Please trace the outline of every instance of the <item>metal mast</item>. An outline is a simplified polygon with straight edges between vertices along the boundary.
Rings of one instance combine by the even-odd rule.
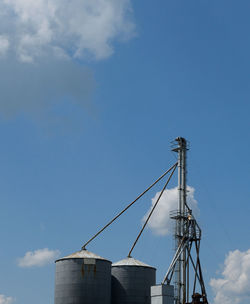
[[[176,224],[176,230],[175,237],[176,249],[179,247],[185,234],[185,219],[187,215],[186,204],[186,158],[187,144],[185,139],[179,136],[176,140],[177,146],[172,150],[178,153],[178,182],[179,204],[176,216],[175,214]],[[183,250],[178,259],[176,264],[175,273],[175,278],[176,300],[176,304],[185,304],[186,302],[186,257],[186,250]]]

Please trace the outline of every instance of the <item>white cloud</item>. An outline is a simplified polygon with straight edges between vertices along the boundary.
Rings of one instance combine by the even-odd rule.
[[[54,261],[60,254],[61,253],[57,250],[50,250],[47,248],[43,249],[40,249],[36,250],[33,252],[30,251],[26,253],[24,257],[20,258],[18,261],[18,265],[21,267],[39,267],[44,266]]]
[[[0,107],[0,119],[12,118],[18,115],[28,115],[35,123],[42,124],[50,133],[52,129],[63,133],[74,130],[80,130],[83,125],[85,115],[96,116],[95,107],[92,102],[92,95],[95,85],[94,77],[90,70],[79,64],[78,59],[105,59],[113,53],[113,45],[116,40],[125,40],[131,38],[134,34],[134,24],[132,20],[133,13],[130,0],[76,0],[72,1],[64,0],[0,0],[0,75],[1,80],[0,87],[1,94]]]
[[[0,35],[0,56],[2,56],[6,54],[9,48],[9,41],[7,37],[3,35]]]
[[[170,217],[170,211],[174,211],[178,209],[178,188],[177,187],[165,190],[157,206],[148,223],[148,227],[157,235],[165,235],[170,233],[173,221]],[[189,206],[193,211],[194,215],[198,213],[198,209],[197,202],[194,198],[195,189],[187,185],[187,202]],[[159,191],[152,199],[152,205],[150,209],[147,213],[143,218],[144,222],[156,201],[160,193]]]
[[[11,304],[15,301],[14,300],[12,297],[7,297],[4,295],[0,294],[0,304]]]
[[[102,59],[111,55],[113,51],[112,42],[117,38],[121,40],[130,38],[134,33],[134,25],[131,19],[132,13],[131,0],[76,0],[72,1],[64,0],[2,0],[0,3],[0,15],[1,19],[0,27],[2,33],[11,36],[12,40],[12,46],[17,53],[21,61],[28,62],[34,61],[35,58],[43,55],[49,52],[53,52],[80,58],[90,56],[96,59]]]
[[[229,252],[225,260],[224,264],[224,268],[221,274],[222,277],[217,279],[215,278],[211,279],[210,284],[215,294],[214,304],[222,304],[220,303],[229,304],[248,304],[250,301],[250,249],[244,252],[237,250]]]

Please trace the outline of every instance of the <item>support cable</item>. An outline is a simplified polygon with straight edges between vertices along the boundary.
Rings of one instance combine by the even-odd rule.
[[[128,257],[131,257],[131,254],[138,241],[144,230],[148,222],[156,207],[161,197],[173,175],[178,164],[177,162],[172,168],[172,171],[170,175],[161,192],[157,200],[148,216],[145,222],[136,239],[134,243],[129,252]]]
[[[178,163],[175,163],[173,166],[164,173],[152,184],[143,192],[132,202],[124,209],[109,222],[100,230],[90,239],[82,246],[82,249],[85,250],[87,245],[92,241],[108,227],[118,218],[126,211],[137,201],[145,194],[154,186],[163,178],[172,170],[175,169]]]

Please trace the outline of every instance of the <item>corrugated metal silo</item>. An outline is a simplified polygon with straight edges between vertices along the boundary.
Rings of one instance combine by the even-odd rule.
[[[55,290],[55,304],[110,304],[111,296],[111,262],[97,255],[86,250],[82,250],[77,252],[56,261]]]
[[[113,264],[112,265],[111,274],[112,272],[112,283],[111,304],[150,304],[151,297],[150,294],[150,290],[151,286],[155,285],[156,281],[156,269],[133,258],[129,257],[125,259]]]

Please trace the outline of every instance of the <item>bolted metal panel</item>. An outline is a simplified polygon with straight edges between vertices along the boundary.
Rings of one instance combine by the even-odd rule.
[[[112,272],[112,283],[111,304],[150,304],[150,289],[152,285],[155,285],[156,277],[156,269],[141,262],[132,258],[128,258],[112,265],[111,274]]]
[[[56,261],[55,288],[55,304],[110,304],[111,296],[111,262],[104,259],[94,258],[94,256],[82,258],[78,253],[76,258],[71,256],[60,259]]]

